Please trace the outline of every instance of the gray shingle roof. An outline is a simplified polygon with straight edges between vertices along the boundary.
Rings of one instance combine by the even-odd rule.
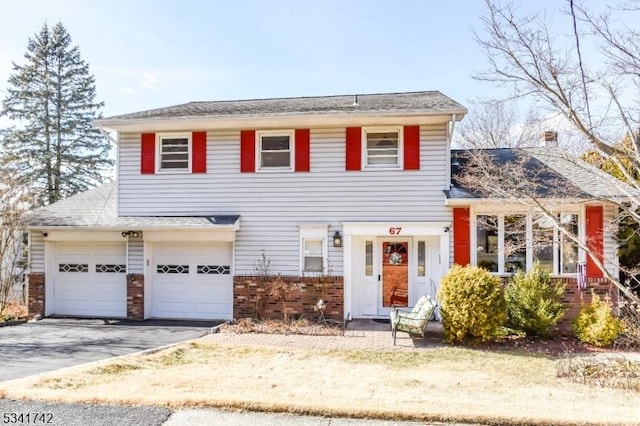
[[[233,225],[240,219],[238,215],[181,216],[175,217],[147,216],[116,216],[116,182],[111,182],[102,186],[78,194],[32,212],[29,218],[29,226],[35,229],[39,228],[62,227],[112,228],[117,229],[131,228],[141,230],[151,228],[176,228],[207,227]]]
[[[518,162],[523,160],[528,173],[535,185],[536,195],[541,198],[559,198],[563,197],[588,199],[593,198],[624,198],[633,193],[633,189],[619,180],[574,156],[569,155],[557,148],[528,148],[512,149],[508,148],[488,149],[480,150],[490,156],[495,164],[501,167],[505,167],[511,162]],[[459,166],[452,168],[452,189],[444,192],[449,199],[464,199],[483,198],[482,194],[474,193],[475,189],[462,187],[456,179],[464,173],[465,167],[467,150],[452,150],[452,163]]]
[[[425,114],[466,114],[466,108],[438,91],[423,91],[417,92],[347,95],[285,98],[195,102],[120,115],[105,118],[96,122],[120,120],[124,121],[135,120],[200,117],[241,116],[295,114],[320,114],[343,113],[352,114],[372,112],[387,113],[416,111]],[[357,105],[353,104],[357,96]]]

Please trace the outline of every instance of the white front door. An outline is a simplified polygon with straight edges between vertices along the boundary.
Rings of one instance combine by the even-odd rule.
[[[425,236],[391,237],[364,236],[356,239],[352,250],[352,311],[355,317],[387,317],[393,307],[411,309],[420,297],[426,294],[436,297],[443,271],[447,269],[443,264],[448,262],[447,252],[442,242],[447,236],[429,235]]]

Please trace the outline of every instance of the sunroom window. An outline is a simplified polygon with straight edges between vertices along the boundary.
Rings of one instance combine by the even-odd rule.
[[[553,221],[546,217],[541,217],[533,220],[532,231],[532,255],[533,261],[539,263],[542,269],[550,273],[554,273],[554,228]]]
[[[509,215],[504,217],[504,271],[508,273],[514,273],[520,270],[526,270],[526,251],[527,247],[526,228],[526,215]]]
[[[477,264],[478,266],[492,272],[499,272],[498,245],[498,216],[488,215],[477,215],[477,225],[476,242]]]
[[[559,238],[560,245],[559,250],[559,256],[558,256],[560,263],[559,267],[560,273],[576,273],[578,260],[578,245],[562,232]],[[572,235],[578,235],[578,216],[575,214],[562,214],[560,217],[560,222],[563,229],[567,231]]]
[[[579,256],[579,246],[554,225],[554,220],[545,216],[534,217],[524,214],[498,214],[488,215],[480,214],[475,216],[476,256],[476,265],[492,272],[508,274],[530,269],[534,262],[538,262],[543,270],[555,275],[576,273]],[[560,213],[555,216],[563,230],[574,236],[579,236],[579,216],[574,213]],[[526,226],[530,219],[530,227]]]

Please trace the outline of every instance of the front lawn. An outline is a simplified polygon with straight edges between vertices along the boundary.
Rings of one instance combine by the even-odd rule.
[[[0,384],[0,397],[76,402],[114,403],[179,407],[205,406],[357,417],[476,422],[501,424],[640,424],[640,393],[578,384],[556,376],[557,362],[552,358],[513,351],[504,353],[451,347],[412,351],[319,351],[309,349],[229,345],[201,339],[153,354],[127,356]]]

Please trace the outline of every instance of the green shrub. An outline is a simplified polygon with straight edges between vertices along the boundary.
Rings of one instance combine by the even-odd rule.
[[[525,332],[527,336],[544,337],[550,336],[555,326],[564,314],[565,310],[562,300],[566,286],[562,283],[553,284],[549,273],[541,269],[537,262],[532,269],[526,274],[520,271],[511,278],[505,290],[505,296],[507,303],[507,323],[508,327]]]
[[[620,319],[615,316],[612,311],[612,305],[608,297],[603,300],[594,292],[592,292],[592,302],[582,307],[576,319],[573,324],[573,330],[580,341],[601,347],[611,345],[623,330],[623,325]]]
[[[497,339],[499,330],[504,324],[506,317],[506,304],[501,279],[481,268],[470,266],[463,267],[456,265],[443,277],[438,295],[441,303],[441,312],[446,341],[453,343],[469,340],[492,341]]]

